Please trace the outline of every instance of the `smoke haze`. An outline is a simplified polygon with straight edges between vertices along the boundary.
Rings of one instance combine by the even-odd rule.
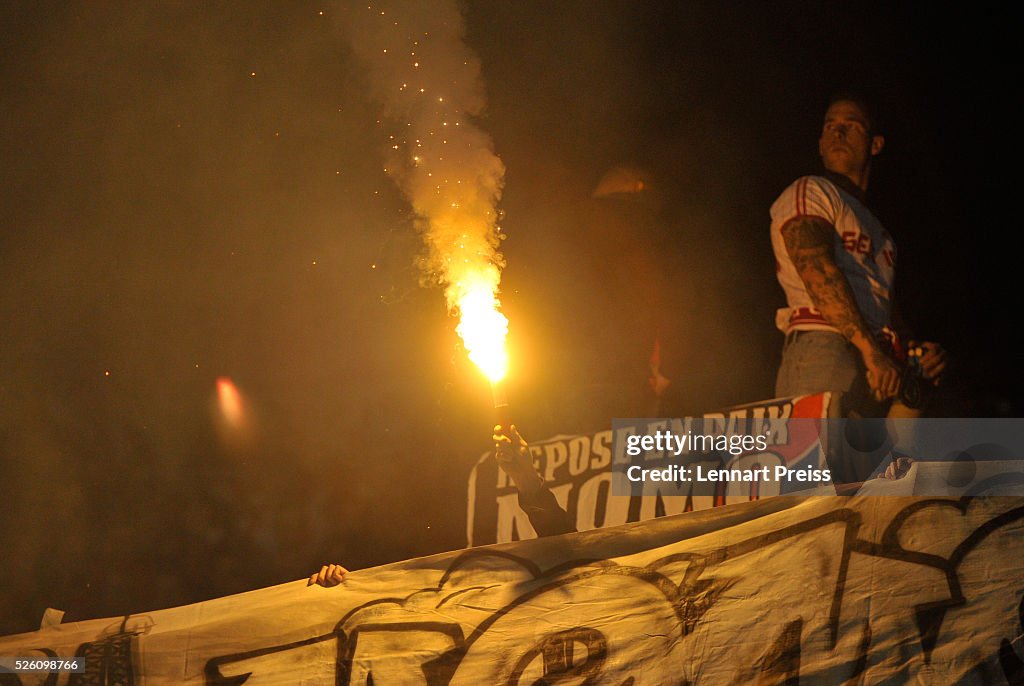
[[[922,336],[945,342],[958,360],[966,414],[1014,413],[1019,397],[1005,298],[1016,291],[1009,251],[993,251],[966,227],[996,226],[1006,178],[987,174],[1001,148],[994,117],[1001,94],[974,81],[979,69],[1000,76],[1008,63],[1001,17],[965,17],[925,30],[909,10],[871,5],[789,8],[760,3],[468,2],[455,8],[412,1],[383,8],[401,18],[397,28],[358,6],[308,2],[76,4],[18,1],[0,9],[5,44],[0,65],[0,157],[5,185],[0,210],[0,475],[6,564],[0,566],[0,634],[33,629],[46,606],[67,609],[69,621],[167,607],[300,578],[328,560],[353,569],[463,546],[465,482],[472,464],[490,443],[491,405],[486,381],[466,358],[440,287],[421,287],[424,259],[436,285],[457,283],[443,258],[469,225],[465,251],[496,286],[501,264],[501,309],[509,318],[510,398],[526,438],[596,430],[617,416],[645,416],[654,403],[645,380],[656,339],[671,386],[657,409],[670,416],[770,397],[781,339],[771,323],[780,299],[767,234],[769,205],[792,178],[816,169],[815,145],[823,102],[833,90],[866,85],[889,114],[889,145],[872,178],[877,207],[900,247],[903,308]],[[228,439],[216,421],[220,378],[229,379],[248,418],[249,441]],[[636,169],[645,187],[631,192],[594,192],[613,169]],[[395,62],[374,50],[394,43]]]

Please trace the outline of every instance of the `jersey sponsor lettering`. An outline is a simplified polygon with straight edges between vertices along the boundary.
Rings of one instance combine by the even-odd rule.
[[[841,233],[844,250],[853,254],[868,255],[872,254],[872,249],[871,238],[867,234],[860,232],[847,230]]]

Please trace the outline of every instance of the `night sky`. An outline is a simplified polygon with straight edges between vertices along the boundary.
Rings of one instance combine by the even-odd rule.
[[[465,543],[465,488],[470,467],[490,443],[490,390],[457,341],[440,289],[424,286],[415,260],[422,250],[408,202],[384,171],[388,130],[367,73],[348,44],[350,8],[330,3],[14,3],[0,7],[0,167],[4,176],[0,215],[0,472],[4,561],[0,566],[0,634],[32,630],[47,606],[66,609],[69,621],[163,608],[298,579],[328,560],[356,569],[460,547]],[[955,416],[1016,416],[1020,410],[1020,365],[1010,333],[1019,264],[1011,255],[1009,204],[1015,201],[1014,149],[1012,90],[1018,78],[1008,15],[965,8],[950,16],[887,3],[465,2],[466,44],[479,57],[488,105],[478,120],[505,165],[502,303],[510,321],[510,397],[526,437],[600,430],[615,417],[648,414],[647,359],[657,338],[671,387],[659,410],[674,417],[770,397],[782,339],[772,321],[781,302],[768,235],[768,206],[794,178],[817,170],[816,141],[825,104],[831,93],[855,89],[876,103],[887,146],[871,173],[872,204],[900,247],[897,300],[920,337],[943,342],[956,360],[940,411]],[[230,378],[241,394],[247,425],[241,435],[226,433],[217,411],[217,379]],[[618,168],[644,183],[643,191],[596,196],[594,190]]]

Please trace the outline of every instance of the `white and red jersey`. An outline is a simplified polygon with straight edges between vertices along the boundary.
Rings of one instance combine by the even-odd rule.
[[[815,330],[836,331],[817,310],[787,251],[781,230],[789,222],[800,217],[814,217],[822,219],[834,227],[837,234],[834,253],[836,264],[849,282],[859,310],[869,328],[877,334],[889,325],[896,253],[893,241],[880,222],[859,199],[823,176],[806,176],[798,179],[785,190],[771,207],[771,239],[777,266],[777,278],[786,295],[788,307],[778,310],[776,320],[777,327],[784,332],[796,330]]]

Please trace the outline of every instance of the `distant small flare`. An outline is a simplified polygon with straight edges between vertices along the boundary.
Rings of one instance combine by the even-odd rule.
[[[644,171],[634,167],[620,166],[608,170],[599,181],[592,194],[593,198],[601,198],[615,196],[627,196],[640,193],[649,188],[648,174]]]
[[[229,377],[219,377],[216,382],[217,395],[219,408],[222,416],[230,426],[237,428],[241,425],[244,413],[241,395],[237,388]]]

